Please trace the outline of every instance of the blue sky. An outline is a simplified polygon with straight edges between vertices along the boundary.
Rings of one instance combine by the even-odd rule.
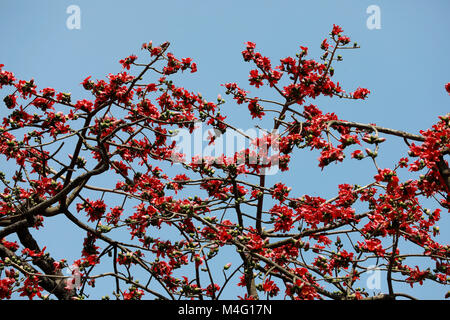
[[[333,24],[340,24],[353,41],[357,41],[362,48],[343,52],[344,61],[335,65],[335,79],[349,92],[360,86],[372,91],[366,101],[351,101],[325,98],[315,101],[323,110],[337,113],[340,118],[365,123],[371,123],[415,133],[429,127],[437,121],[437,116],[447,113],[450,98],[443,88],[449,80],[450,63],[448,57],[450,46],[448,35],[450,28],[450,2],[445,0],[425,1],[350,0],[344,1],[323,0],[319,1],[186,1],[53,1],[40,1],[0,1],[0,36],[3,44],[0,53],[0,62],[19,79],[35,78],[40,89],[49,86],[61,91],[71,92],[74,99],[88,98],[79,83],[86,77],[103,78],[108,74],[122,71],[118,60],[131,54],[141,54],[140,45],[151,40],[155,43],[172,42],[171,51],[178,57],[192,57],[198,65],[198,73],[180,77],[180,84],[195,92],[199,91],[209,100],[214,100],[219,93],[227,99],[220,84],[233,81],[248,89],[248,73],[250,66],[242,60],[241,52],[246,41],[255,42],[262,54],[272,58],[275,65],[280,58],[295,55],[300,45],[310,47],[310,57],[319,58],[320,43],[329,33]],[[269,178],[292,185],[295,192],[330,197],[335,194],[338,184],[345,182],[362,184],[370,180],[374,173],[373,168],[363,163],[350,160],[339,166],[330,165],[323,173],[317,166],[317,154],[303,153],[293,162],[290,173]],[[39,235],[44,239],[56,239],[55,234],[65,238],[65,242],[50,242],[50,251],[61,258],[77,237],[77,232],[68,234],[61,221],[56,219],[48,224],[53,227],[51,235]],[[390,167],[407,151],[402,141],[392,140],[382,148],[381,166]],[[246,111],[229,101],[222,110],[238,128],[250,128],[253,124]],[[77,4],[81,10],[81,30],[71,30],[66,27],[66,7]],[[377,4],[381,10],[381,29],[368,30],[366,7]],[[423,286],[417,297],[441,299],[446,291],[433,286]],[[448,243],[449,238],[448,213],[441,223],[441,241]],[[4,107],[0,112],[0,118],[6,114]],[[271,123],[260,122],[262,128]]]

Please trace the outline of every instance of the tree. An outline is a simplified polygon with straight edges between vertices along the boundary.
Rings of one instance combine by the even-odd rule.
[[[290,298],[295,299],[394,299],[400,296],[415,298],[409,294],[395,290],[395,282],[405,282],[412,287],[425,281],[448,285],[450,247],[435,241],[442,209],[449,211],[450,170],[445,159],[450,149],[450,114],[441,116],[434,126],[417,134],[339,119],[335,113],[325,113],[309,102],[320,96],[365,100],[371,91],[361,87],[348,94],[333,79],[335,62],[343,59],[339,51],[359,48],[334,24],[329,37],[321,42],[321,63],[308,58],[308,48],[301,46],[296,58],[286,57],[274,68],[270,59],[257,52],[255,43],[247,42],[242,54],[244,60],[253,65],[249,78],[250,86],[271,88],[279,97],[280,101],[252,96],[235,83],[224,83],[226,93],[239,105],[247,106],[253,118],[264,118],[270,112],[275,113],[273,128],[260,137],[252,137],[228,122],[220,110],[225,101],[220,95],[215,103],[174,84],[175,73],[196,72],[197,66],[191,58],[177,59],[170,51],[168,42],[158,46],[148,43],[141,45],[149,61],[140,64],[134,54],[119,61],[125,70],[117,74],[109,74],[106,80],[85,79],[81,84],[93,98],[73,101],[70,94],[47,88],[38,91],[35,81],[17,80],[13,73],[0,69],[0,87],[8,90],[3,102],[10,111],[0,127],[0,154],[15,169],[0,173],[4,189],[0,196],[0,299],[11,299],[16,294],[30,298],[83,299],[98,278],[110,278],[115,287],[113,295],[125,299],[221,298],[226,287],[237,285],[245,289],[244,299]],[[272,169],[287,171],[299,150],[320,152],[318,165],[325,172],[328,165],[345,161],[364,161],[375,167],[373,182],[363,186],[346,183],[338,184],[336,196],[327,200],[318,196],[291,194],[291,188],[280,182],[268,185],[267,174]],[[208,142],[212,146],[230,131],[246,139],[250,145],[229,155],[187,157],[170,138],[182,130],[192,134],[200,123],[213,129]],[[75,226],[85,233],[80,257],[73,262],[69,259],[55,260],[35,235],[45,231],[46,221],[57,216],[64,217],[68,226]],[[403,139],[409,150],[408,154],[401,154],[393,169],[378,167],[379,146],[387,139]],[[388,292],[373,294],[357,287],[358,279],[372,271],[373,265],[384,275]],[[217,269],[216,263],[232,247],[238,259]],[[436,208],[428,209],[423,205],[423,199],[432,199]],[[421,257],[421,267],[409,265],[410,258]],[[411,179],[400,181],[399,173],[411,174]],[[174,165],[172,170],[161,170],[165,164]],[[135,77],[127,71],[139,70]],[[70,266],[71,274],[62,272]]]

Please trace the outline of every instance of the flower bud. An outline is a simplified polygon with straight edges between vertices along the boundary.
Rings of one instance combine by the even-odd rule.
[[[369,156],[373,158],[377,157],[377,152],[370,150],[372,149],[366,148],[365,150],[368,156]]]

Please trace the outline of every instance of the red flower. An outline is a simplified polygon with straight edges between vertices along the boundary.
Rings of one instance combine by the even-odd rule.
[[[327,51],[328,50],[330,45],[328,44],[327,39],[324,39],[322,43],[321,44],[321,49],[325,51]]]
[[[47,98],[50,98],[55,96],[55,89],[51,88],[45,88],[41,90],[43,96]]]
[[[370,92],[368,89],[362,88],[358,88],[353,94],[353,98],[356,99],[362,99],[364,100]]]
[[[71,94],[69,93],[65,93],[61,92],[56,95],[56,99],[58,102],[65,103],[70,103],[71,101]],[[72,113],[72,110],[71,111]]]
[[[90,76],[86,78],[85,78],[81,84],[83,85],[84,89],[89,90],[91,90],[93,88],[94,84],[94,82],[90,80],[91,76]]]
[[[388,184],[388,190],[398,185],[399,179],[397,176],[396,172],[389,169],[379,169],[379,170],[378,174],[374,176],[374,179],[378,182],[387,182]]]
[[[243,54],[244,61],[249,61],[254,57],[254,53],[255,43],[251,42],[247,42],[246,45],[247,46],[246,50],[242,51],[242,56]]]
[[[399,167],[401,168],[405,168],[409,165],[407,164],[409,160],[409,159],[404,157],[400,159],[399,162]]]
[[[342,32],[343,32],[343,30],[340,26],[333,24],[332,35],[337,35]]]
[[[2,70],[1,69],[4,65],[2,64],[0,64],[0,89],[1,89],[3,85],[12,85],[16,79],[14,76],[14,74],[10,72]]]
[[[351,155],[351,157],[356,159],[359,160],[363,159],[364,157],[364,155],[362,151],[360,150],[355,150]]]
[[[27,97],[31,97],[32,95],[36,95],[36,84],[34,83],[34,79],[32,79],[29,81],[19,80],[19,81],[15,86],[23,98],[26,99]],[[0,83],[1,85],[1,81]]]
[[[252,42],[246,42],[247,50],[251,50],[255,48],[256,46],[256,44]]]
[[[15,251],[19,248],[19,244],[18,246],[17,242],[10,242],[4,239],[0,239],[0,243],[4,246],[10,250]]]
[[[190,70],[191,68],[191,73],[193,73],[197,72],[197,64],[195,63],[191,63]]]
[[[10,299],[14,284],[16,282],[14,278],[6,277],[8,278],[0,279],[0,300],[6,299]]]
[[[338,162],[336,161],[342,162],[345,156],[341,149],[339,148],[329,148],[322,150],[321,155],[319,158],[319,167],[323,169],[326,166],[334,161]]]
[[[349,43],[350,42],[350,38],[346,36],[342,36],[338,38],[338,42],[339,42],[344,45]]]
[[[236,83],[227,83],[224,85],[227,89],[226,94],[233,94],[233,98],[236,100],[237,104],[241,104],[246,101],[246,94],[249,92],[242,90],[242,89],[238,87]]]
[[[106,210],[106,206],[103,200],[90,201],[89,199],[86,199],[86,202],[77,204],[77,210],[78,212],[82,210],[83,208],[87,213],[89,218],[88,221],[92,221],[93,222],[101,219]]]
[[[213,296],[215,292],[221,291],[220,290],[220,286],[218,284],[214,284],[214,287],[211,283],[206,289],[206,294],[209,296]]]
[[[116,225],[119,221],[120,217],[123,212],[123,208],[119,206],[116,206],[110,210],[112,211],[106,215],[106,221],[111,224]]]
[[[262,119],[262,118],[265,114],[262,107],[257,101],[256,99],[253,99],[249,102],[248,107],[252,117],[252,119],[257,118]]]
[[[331,263],[333,266],[334,267],[341,267],[345,269],[347,269],[350,263],[352,262],[353,258],[353,253],[349,253],[345,250],[341,250],[336,254],[334,254]]]
[[[263,285],[262,286],[262,290],[267,293],[268,293],[269,296],[272,297],[277,295],[280,289],[278,287],[275,283],[274,281],[266,279]]]
[[[124,300],[141,300],[142,296],[144,295],[144,291],[135,287],[131,287],[129,290],[129,292],[125,291],[123,292],[123,296]]]
[[[83,100],[79,100],[75,105],[75,109],[77,110],[81,109],[83,111],[87,112],[91,112],[92,110],[93,104],[91,101],[84,99]]]
[[[292,189],[285,186],[285,185],[281,183],[278,183],[274,185],[274,189],[272,191],[272,198],[274,198],[280,201],[281,203],[286,198],[291,190]]]
[[[194,63],[193,63],[191,58],[184,58],[183,57],[182,62],[181,70],[185,71],[188,67],[189,68],[191,69],[191,73],[195,73],[197,70],[197,65]]]
[[[302,46],[300,46],[300,48],[302,51],[301,56],[306,56],[308,52],[308,47]]]
[[[121,174],[127,176],[128,174],[128,169],[131,169],[126,164],[121,161],[113,161],[112,164],[113,164],[112,169],[114,169],[116,173]]]
[[[153,92],[157,90],[156,84],[155,83],[151,83],[146,86],[146,91],[149,92]]]
[[[450,82],[446,84],[445,87],[446,90],[449,94],[450,96]]]
[[[5,104],[8,109],[13,109],[17,104],[17,99],[16,95],[12,94],[10,95],[5,96],[4,100]]]
[[[46,248],[45,246],[41,251],[37,253],[34,251],[28,248],[26,248],[22,250],[22,254],[27,255],[31,257],[36,258],[42,257]]]
[[[128,70],[130,69],[130,65],[137,59],[137,57],[136,55],[132,55],[124,59],[122,59],[118,62],[121,64],[122,64],[123,68],[127,69]]]
[[[43,288],[39,286],[39,280],[37,276],[30,276],[32,277],[27,277],[22,287],[17,290],[20,292],[20,296],[25,296],[32,300],[34,296],[42,297],[41,296],[41,291],[43,291]]]
[[[54,102],[50,100],[43,98],[35,98],[32,104],[37,108],[42,109],[40,110],[45,111],[48,109],[54,109],[53,106]]]
[[[275,220],[274,227],[274,231],[278,231],[280,230],[284,232],[288,232],[289,230],[293,228],[293,222],[294,224],[293,215],[293,210],[285,206],[283,206],[275,205],[270,211],[270,212],[273,217],[274,222]]]
[[[360,142],[357,136],[356,135],[344,134],[341,137],[340,141],[342,144],[343,145],[338,147],[344,148],[350,145],[355,144],[360,144]]]
[[[251,70],[250,73],[249,77],[250,85],[253,85],[257,87],[255,88],[258,88],[263,85],[263,80],[262,82],[263,76],[259,74],[257,70]]]
[[[263,192],[259,189],[252,189],[251,194],[251,198],[259,198],[263,196]]]
[[[411,268],[409,277],[405,280],[411,285],[409,286],[413,287],[413,283],[417,282],[421,285],[423,284],[423,280],[425,280],[430,273],[428,270],[421,271],[417,265],[415,268],[416,269],[412,269]]]
[[[381,240],[379,239],[366,239],[364,243],[360,243],[358,240],[358,244],[363,251],[367,251],[372,252],[378,255],[379,256],[383,257],[385,253],[385,251],[382,246],[381,244]]]

